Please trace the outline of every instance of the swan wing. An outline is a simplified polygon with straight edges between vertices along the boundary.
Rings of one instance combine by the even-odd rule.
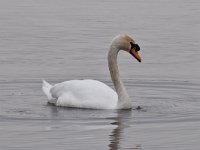
[[[117,106],[118,97],[116,92],[111,88],[105,84],[99,81],[95,80],[69,80],[71,81],[66,81],[55,85],[50,88],[49,92],[53,100],[56,99],[56,105],[59,106],[75,107],[80,108],[104,109],[115,109]],[[52,99],[51,101],[48,101],[51,103]]]

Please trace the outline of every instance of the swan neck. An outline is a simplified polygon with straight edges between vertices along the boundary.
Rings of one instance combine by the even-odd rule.
[[[118,107],[119,109],[123,109],[124,107],[124,109],[129,108],[131,107],[131,103],[128,95],[124,86],[123,82],[121,81],[118,67],[117,62],[117,57],[120,50],[116,47],[111,45],[110,49],[108,53],[108,64],[111,78],[115,88],[118,95]]]

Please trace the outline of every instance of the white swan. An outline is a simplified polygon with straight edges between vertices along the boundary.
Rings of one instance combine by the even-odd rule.
[[[108,86],[100,81],[94,80],[71,80],[56,84],[53,86],[43,80],[43,86],[42,88],[44,92],[48,99],[48,102],[53,104],[57,106],[62,106],[82,108],[99,109],[128,109],[132,108],[130,99],[127,93],[122,81],[121,82],[117,62],[117,57],[119,50],[123,50],[130,53],[141,63],[141,58],[138,53],[140,47],[136,44],[134,40],[127,35],[118,35],[112,40],[110,48],[108,52],[108,64],[112,81],[116,90],[116,92]]]

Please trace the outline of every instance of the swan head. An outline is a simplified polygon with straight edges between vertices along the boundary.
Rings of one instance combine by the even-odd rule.
[[[141,58],[138,52],[140,49],[139,45],[135,43],[135,41],[129,36],[125,34],[123,35],[119,35],[115,37],[112,41],[112,42],[111,46],[116,48],[118,50],[123,50],[131,54],[137,61],[141,62]]]

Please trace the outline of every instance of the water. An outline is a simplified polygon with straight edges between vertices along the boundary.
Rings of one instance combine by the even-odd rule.
[[[80,1],[76,0],[70,1],[59,0],[55,1],[51,0],[22,0],[18,1],[6,0],[0,0],[0,109],[0,149],[9,150],[61,149],[65,150],[90,149],[100,150],[104,149],[115,150],[133,149],[152,150],[167,150],[171,149],[182,150],[194,150],[199,149],[200,127],[200,68],[200,50],[200,32],[199,28],[200,24],[200,2],[196,0],[170,0],[162,1],[156,0],[146,1],[142,0],[108,1],[98,1],[90,0]],[[41,90],[41,80],[45,79],[51,83],[55,83],[67,80],[89,78],[100,80],[113,87],[109,75],[106,58],[108,46],[112,38],[119,33],[126,33],[134,37],[137,42],[141,47],[141,54],[143,61],[140,65],[128,54],[121,52],[119,58],[119,64],[121,75],[132,101],[133,111],[101,110],[92,110],[61,108],[57,108],[46,103],[46,98]],[[136,110],[136,106],[141,106],[142,110]]]

